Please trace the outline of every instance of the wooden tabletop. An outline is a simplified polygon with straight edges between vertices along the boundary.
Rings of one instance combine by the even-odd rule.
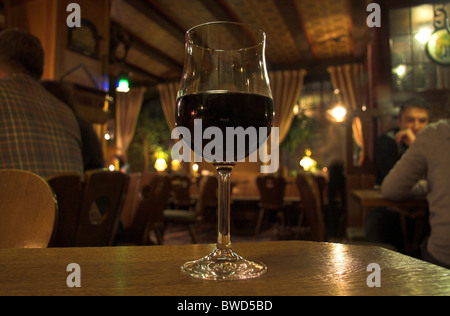
[[[392,207],[415,208],[426,208],[428,204],[426,199],[427,198],[423,196],[405,200],[397,201],[390,200],[383,198],[380,190],[353,190],[352,195],[357,198],[361,206],[366,207]]]
[[[0,295],[113,295],[202,296],[265,296],[332,295],[450,295],[450,270],[445,269],[386,249],[370,246],[363,246],[297,241],[234,244],[235,250],[245,258],[264,262],[268,267],[268,272],[260,278],[242,281],[209,281],[194,279],[180,271],[180,267],[184,262],[205,256],[213,249],[213,245],[155,246],[143,247],[70,248],[64,249],[0,249]],[[73,274],[76,270],[68,269],[70,263],[75,263],[79,265],[81,287],[68,288],[67,279],[74,281]],[[368,278],[371,285],[380,280],[379,287],[368,287]],[[381,270],[373,269],[372,264],[377,264]]]

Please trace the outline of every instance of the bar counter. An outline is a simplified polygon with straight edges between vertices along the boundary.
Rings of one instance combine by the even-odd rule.
[[[310,296],[335,295],[342,296],[353,295],[357,296],[398,295],[450,295],[450,270],[445,269],[380,247],[297,241],[236,243],[233,248],[245,258],[264,262],[268,267],[267,273],[259,278],[241,281],[209,281],[192,278],[181,271],[180,267],[184,262],[205,256],[213,249],[214,245],[198,245],[131,247],[24,249],[0,249],[0,295],[5,296],[36,295],[53,296],[84,295],[107,296],[271,296]],[[74,270],[70,269],[72,263],[79,264],[80,287],[70,287]],[[373,264],[381,269],[377,272]]]

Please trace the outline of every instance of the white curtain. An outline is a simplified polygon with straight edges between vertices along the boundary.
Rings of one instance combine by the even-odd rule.
[[[175,114],[176,100],[177,94],[179,87],[179,82],[170,82],[172,83],[158,84],[157,88],[159,92],[162,106],[166,120],[171,132],[175,127]]]
[[[365,102],[365,75],[364,66],[361,64],[349,64],[345,65],[328,67],[328,71],[330,75],[334,89],[338,89],[339,91],[338,97],[339,101],[352,110],[356,110],[361,109],[361,107]],[[355,117],[352,122],[353,138],[355,142],[361,149],[360,164],[364,159],[364,155],[365,151],[361,119],[359,117]]]
[[[143,101],[144,94],[147,88],[133,88],[127,93],[118,93],[116,97],[116,103],[115,101],[116,109],[116,146],[121,155],[125,155],[129,145],[134,136],[137,122],[139,116]]]
[[[274,109],[275,113],[274,122],[274,127],[279,127],[279,142],[281,144],[289,132],[294,116],[293,111],[300,98],[301,92],[303,87],[304,77],[307,73],[306,70],[301,69],[297,70],[276,71],[269,74],[274,102]]]

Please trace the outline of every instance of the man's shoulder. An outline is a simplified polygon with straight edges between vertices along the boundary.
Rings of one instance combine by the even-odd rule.
[[[420,134],[429,134],[434,133],[443,134],[447,137],[450,133],[450,119],[441,119],[441,120],[431,123],[427,126],[423,128]]]

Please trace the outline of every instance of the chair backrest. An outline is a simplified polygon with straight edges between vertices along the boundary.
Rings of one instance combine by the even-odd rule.
[[[197,205],[197,213],[202,216],[208,215],[208,211],[212,209],[217,209],[218,203],[218,198],[217,194],[218,186],[218,180],[216,176],[212,176],[208,175],[209,176],[202,176],[200,180],[199,187],[199,197]]]
[[[125,237],[126,241],[135,243],[139,245],[144,245],[148,242],[149,234],[152,229],[157,229],[162,228],[164,221],[164,210],[170,196],[171,182],[170,178],[167,176],[154,174],[151,178],[147,185],[142,188],[142,199],[138,207],[132,224],[125,232]]]
[[[82,193],[81,189],[82,183],[80,175],[76,173],[62,173],[47,178],[47,181],[53,190],[55,194],[58,204],[58,221],[54,235],[50,245],[52,247],[73,247],[75,242],[75,238],[78,226],[80,214],[82,197]]]
[[[175,209],[187,209],[191,206],[191,202],[190,191],[191,180],[188,176],[184,175],[172,175],[171,178],[171,191],[172,195],[171,196],[173,205]]]
[[[86,171],[83,192],[83,200],[81,210],[80,218],[75,241],[75,246],[80,247],[111,246],[113,243],[115,235],[117,231],[121,211],[123,206],[124,198],[128,183],[128,175],[117,171],[113,172],[107,171],[103,170],[92,170]]]
[[[315,178],[317,182],[320,196],[322,205],[322,208],[325,204],[325,196],[327,188],[326,178],[320,175],[314,175]]]
[[[132,224],[138,206],[141,201],[141,191],[140,187],[141,183],[141,177],[142,177],[141,173],[132,173],[128,175],[129,177],[129,181],[122,213],[121,214],[121,221],[124,229],[128,229]]]
[[[258,176],[256,179],[257,187],[259,192],[260,198],[260,206],[266,209],[280,209],[283,205],[284,201],[284,197],[286,185],[286,180],[282,177],[276,177],[272,175],[265,175],[263,176]]]
[[[311,230],[311,240],[318,241],[326,241],[326,233],[325,226],[322,209],[322,202],[320,194],[320,190],[316,179],[313,175],[305,173],[300,173],[297,178],[297,186],[299,190],[302,204],[305,210],[305,216]]]
[[[48,183],[41,177],[31,172],[20,170],[0,170],[0,248],[46,248],[51,240],[57,218],[57,204],[52,190]]]

